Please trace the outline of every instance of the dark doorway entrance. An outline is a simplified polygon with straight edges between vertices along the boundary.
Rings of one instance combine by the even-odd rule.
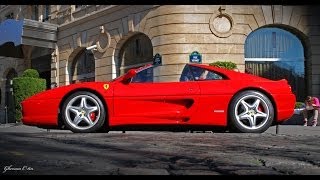
[[[51,54],[46,55],[42,56],[32,59],[32,68],[35,69],[39,72],[39,77],[41,78],[46,79],[46,89],[50,89],[51,87],[51,69],[50,65],[51,59]]]
[[[15,115],[15,108],[14,97],[13,92],[12,81],[14,77],[17,77],[17,73],[14,69],[10,69],[6,77],[6,81],[5,96],[5,123],[14,123],[16,122]]]
[[[40,73],[39,74],[40,78],[45,79],[46,79],[46,89],[50,89],[51,87],[51,71],[45,71]]]

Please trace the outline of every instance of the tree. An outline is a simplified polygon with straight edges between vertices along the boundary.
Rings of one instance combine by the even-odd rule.
[[[22,117],[22,111],[21,102],[27,98],[40,92],[46,90],[46,81],[45,79],[41,79],[37,70],[33,69],[28,69],[23,72],[23,73],[21,77],[19,77],[13,78],[13,89],[15,101],[15,116],[17,121],[20,121]]]

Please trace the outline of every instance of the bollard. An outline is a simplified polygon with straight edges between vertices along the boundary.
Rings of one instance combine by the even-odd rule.
[[[277,123],[276,128],[276,134],[279,134],[279,125]]]
[[[5,124],[8,124],[8,117],[7,106],[5,106]]]

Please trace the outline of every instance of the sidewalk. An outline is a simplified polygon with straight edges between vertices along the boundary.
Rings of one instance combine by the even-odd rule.
[[[0,133],[4,132],[8,132],[13,133],[11,132],[20,133],[35,133],[44,132],[48,132],[48,130],[46,129],[39,128],[34,126],[30,126],[24,125],[21,123],[10,123],[8,124],[1,124],[0,127]],[[71,134],[71,131],[65,130],[59,130],[53,129],[49,131],[52,132],[70,132]]]
[[[307,127],[300,125],[279,125],[278,131],[278,135],[284,135],[301,136],[320,136],[320,126],[313,127],[311,126],[307,126]],[[276,134],[276,126],[272,126],[265,132],[263,133]]]
[[[278,135],[287,135],[298,136],[302,135],[303,136],[320,136],[320,126],[313,127],[309,126],[305,127],[300,125],[279,125],[278,128]],[[37,127],[29,126],[24,125],[20,123],[21,124],[1,124],[0,127],[0,133],[6,132],[25,133],[31,133],[48,132],[47,130],[48,129],[42,129]],[[262,134],[276,134],[276,126],[272,126],[265,132]],[[49,131],[49,132],[68,133],[72,133],[71,131],[67,130],[57,130],[53,129]],[[135,131],[131,132],[134,133],[134,132]]]

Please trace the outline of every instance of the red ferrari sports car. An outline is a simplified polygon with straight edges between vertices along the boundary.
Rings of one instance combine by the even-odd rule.
[[[121,127],[158,127],[162,126],[169,127],[206,127],[210,128],[221,127],[237,132],[252,133],[261,133],[265,131],[271,126],[289,119],[293,114],[296,99],[287,80],[274,81],[248,74],[202,64],[186,64],[181,73],[176,76],[176,81],[166,81],[166,77],[158,76],[161,66],[148,65],[135,69],[131,69],[125,74],[109,82],[88,82],[59,87],[39,93],[27,99],[22,102],[23,124],[47,128],[55,128],[68,129],[74,132],[83,133],[102,131],[106,131]]]

